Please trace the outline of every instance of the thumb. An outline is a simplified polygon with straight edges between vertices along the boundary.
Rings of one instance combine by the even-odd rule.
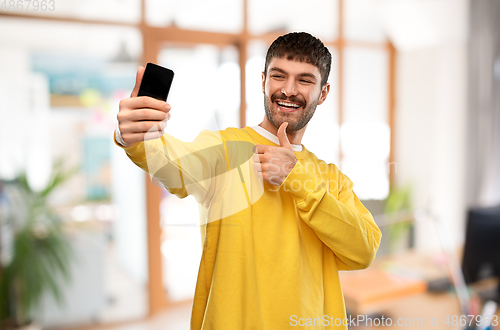
[[[280,147],[284,147],[288,149],[293,150],[293,149],[288,139],[286,132],[286,127],[288,126],[288,122],[283,122],[285,123],[282,123],[278,130],[278,133],[277,133],[280,145]]]
[[[136,81],[135,85],[131,93],[130,97],[137,97],[142,80],[144,74],[145,68],[141,66],[140,65],[137,71],[136,80]]]

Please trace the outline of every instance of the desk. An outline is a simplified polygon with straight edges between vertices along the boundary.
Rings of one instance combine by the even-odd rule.
[[[347,310],[351,313],[358,315],[363,314],[367,314],[380,313],[384,311],[387,305],[391,305],[393,301],[417,294],[424,293],[427,291],[427,283],[428,281],[447,277],[447,266],[445,260],[438,255],[427,255],[413,251],[406,251],[406,252],[377,259],[367,270],[340,272],[340,276]]]
[[[461,316],[460,306],[455,294],[453,293],[434,294],[426,293],[421,293],[398,299],[384,305],[383,316],[392,318],[392,326],[367,326],[366,323],[361,323],[357,329],[403,328],[406,330],[420,329],[451,330],[464,330],[459,326],[452,326],[451,323],[453,315]],[[450,325],[443,323],[447,317],[449,317]],[[401,322],[401,326],[397,326],[397,322]]]
[[[360,326],[355,329],[393,328],[418,329],[433,329],[437,330],[444,329],[450,330],[463,328],[459,325],[453,326],[451,322],[454,315],[459,318],[462,314],[456,293],[452,291],[441,293],[428,293],[425,288],[417,284],[431,280],[446,277],[448,273],[446,262],[437,254],[425,254],[409,251],[405,253],[377,259],[369,269],[361,271],[340,273],[342,285],[347,284],[344,288],[346,307],[353,318],[374,314],[382,314],[385,318],[390,317],[392,322],[392,326],[369,326],[369,322],[357,322]],[[370,300],[366,303],[355,301],[356,297],[350,296],[350,289],[357,284],[351,280],[355,277],[357,272],[374,273],[378,271],[386,271],[393,274],[398,274],[409,279],[413,279],[414,283],[409,284],[409,288],[403,289],[398,293],[390,295],[381,295],[379,300]],[[447,317],[450,323],[444,324]],[[397,325],[398,320],[401,320],[401,326]]]

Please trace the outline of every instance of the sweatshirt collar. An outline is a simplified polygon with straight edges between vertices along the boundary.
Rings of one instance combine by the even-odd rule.
[[[271,133],[265,130],[267,132],[272,136],[268,138],[262,135],[258,132],[258,127],[256,130],[255,127],[246,126],[244,129],[249,134],[255,138],[259,143],[268,145],[273,144],[279,146],[279,141],[277,137]],[[309,153],[309,151],[301,144],[302,149],[303,150],[299,151],[294,150],[294,153],[297,159],[302,159],[307,157]],[[259,127],[261,126],[256,126]],[[293,149],[293,144],[292,147]]]
[[[278,137],[273,134],[262,127],[257,125],[257,126],[250,127],[253,129],[258,133],[265,138],[278,145],[280,144],[279,141]],[[291,144],[293,150],[299,152],[303,150],[303,145]]]

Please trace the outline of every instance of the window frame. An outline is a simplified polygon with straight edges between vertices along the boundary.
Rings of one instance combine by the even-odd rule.
[[[142,63],[157,62],[157,57],[162,44],[166,43],[185,44],[209,44],[221,46],[235,45],[239,52],[240,80],[240,127],[246,127],[246,79],[245,70],[248,57],[248,44],[254,40],[261,40],[269,44],[279,36],[288,31],[274,31],[260,35],[251,35],[248,30],[248,0],[243,0],[243,27],[240,33],[227,33],[187,30],[181,29],[174,26],[164,27],[149,26],[145,17],[146,0],[140,0],[141,13],[139,23],[133,23],[82,19],[67,17],[41,16],[15,12],[0,12],[0,16],[27,19],[101,25],[136,27],[142,35],[143,41]],[[147,233],[148,249],[148,289],[149,315],[153,315],[167,307],[180,304],[169,301],[164,292],[162,277],[162,256],[160,251],[161,239],[160,217],[161,189],[151,183],[149,175],[145,172],[144,180],[146,188]],[[344,0],[338,0],[338,35],[336,40],[324,44],[337,50],[338,54],[338,101],[338,123],[340,128],[343,122],[344,116],[344,50],[350,47],[365,48],[374,48],[386,51],[388,55],[388,115],[387,122],[391,130],[389,164],[394,164],[394,147],[395,125],[394,118],[396,102],[395,98],[396,52],[394,45],[390,41],[382,42],[373,42],[350,40],[344,37],[345,24],[344,19]],[[389,183],[392,188],[395,172],[389,171]],[[342,160],[342,151],[339,144],[338,149],[340,163]]]

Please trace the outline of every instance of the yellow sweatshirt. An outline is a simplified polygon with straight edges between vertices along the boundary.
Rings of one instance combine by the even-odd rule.
[[[345,308],[338,271],[363,269],[369,266],[374,258],[381,239],[381,233],[369,212],[354,194],[352,182],[332,164],[327,164],[304,147],[300,152],[294,151],[297,161],[295,167],[279,187],[268,184],[257,177],[252,167],[253,144],[278,146],[249,127],[241,129],[231,128],[215,132],[205,130],[192,142],[182,142],[165,133],[162,138],[138,143],[124,149],[133,162],[156,178],[172,193],[181,198],[192,194],[199,203],[203,250],[192,311],[191,329],[218,330],[276,330],[292,328],[308,329],[347,328]]]

